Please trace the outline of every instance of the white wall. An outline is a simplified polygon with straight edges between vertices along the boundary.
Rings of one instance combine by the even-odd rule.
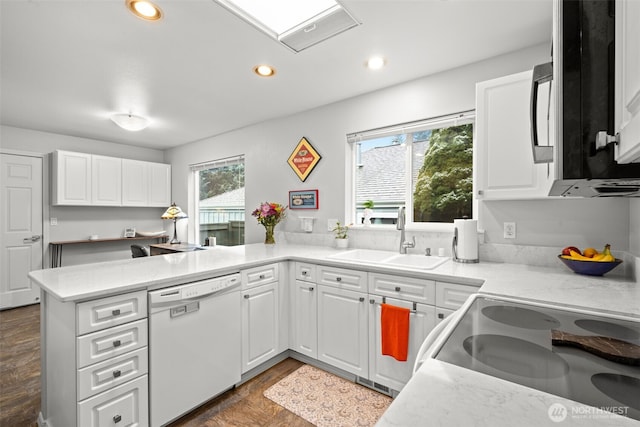
[[[299,227],[295,218],[299,215],[315,215],[314,233],[326,233],[327,218],[345,219],[345,171],[347,161],[345,135],[352,132],[436,116],[475,108],[475,83],[528,69],[534,65],[548,60],[549,46],[544,44],[459,68],[280,119],[258,124],[169,150],[165,159],[172,164],[175,201],[184,208],[187,204],[188,164],[240,154],[246,155],[246,242],[250,243],[262,241],[265,232],[250,216],[251,210],[264,200],[286,203],[289,190],[319,189],[320,210],[299,214],[293,210],[281,230],[294,231]],[[629,201],[625,199],[603,201],[577,200],[514,202],[494,202],[480,210],[485,217],[486,241],[522,245],[557,246],[610,243],[618,250],[629,250]],[[303,184],[285,162],[302,136],[306,136],[322,156],[322,160]],[[502,224],[505,220],[517,222],[518,239],[509,241],[502,240]]]
[[[67,207],[46,205],[45,210],[45,256],[44,265],[49,266],[48,242],[57,241],[82,240],[95,233],[102,237],[121,237],[125,227],[133,226],[142,231],[154,231],[173,226],[160,219],[165,208],[98,207]],[[0,126],[0,149],[41,154],[48,154],[58,149],[155,162],[164,162],[164,151],[138,147],[109,142],[4,126]],[[129,241],[116,243],[93,243],[73,245],[65,245],[63,249],[63,265],[69,265],[127,258],[131,256]],[[44,191],[49,192],[50,180],[45,171]],[[49,226],[51,217],[57,218],[58,226]],[[141,241],[135,243],[148,244],[153,241]]]

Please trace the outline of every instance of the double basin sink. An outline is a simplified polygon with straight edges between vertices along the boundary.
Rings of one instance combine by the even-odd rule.
[[[397,252],[363,249],[355,249],[330,255],[327,258],[350,262],[386,265],[393,267],[401,267],[428,270],[434,269],[449,260],[449,257],[429,256],[413,254],[398,254]]]

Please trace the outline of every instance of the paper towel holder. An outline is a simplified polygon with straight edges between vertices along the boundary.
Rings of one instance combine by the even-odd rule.
[[[458,228],[454,226],[454,234],[452,242],[452,258],[454,262],[463,263],[479,263],[479,259],[478,258],[474,259],[463,259],[459,258],[457,254],[458,240]],[[468,217],[464,216],[463,219],[468,219]]]

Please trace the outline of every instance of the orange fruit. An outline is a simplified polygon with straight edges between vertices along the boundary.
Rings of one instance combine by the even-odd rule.
[[[596,249],[592,248],[587,248],[583,251],[583,255],[586,257],[591,258],[597,254],[598,254],[598,251]]]

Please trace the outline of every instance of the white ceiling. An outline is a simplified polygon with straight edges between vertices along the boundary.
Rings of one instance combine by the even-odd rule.
[[[247,24],[211,0],[155,0],[165,14],[160,22],[146,22],[128,13],[123,0],[0,0],[1,38],[1,123],[5,125],[160,149],[169,148],[277,117],[284,116],[543,42],[551,42],[552,0],[343,0],[343,5],[363,24],[297,54]],[[149,117],[151,126],[140,132],[125,132],[108,119],[115,112],[129,112]],[[388,63],[384,69],[374,72],[364,68],[365,59],[374,54],[384,55]],[[277,68],[276,76],[269,79],[257,77],[251,70],[258,63],[269,63]]]

